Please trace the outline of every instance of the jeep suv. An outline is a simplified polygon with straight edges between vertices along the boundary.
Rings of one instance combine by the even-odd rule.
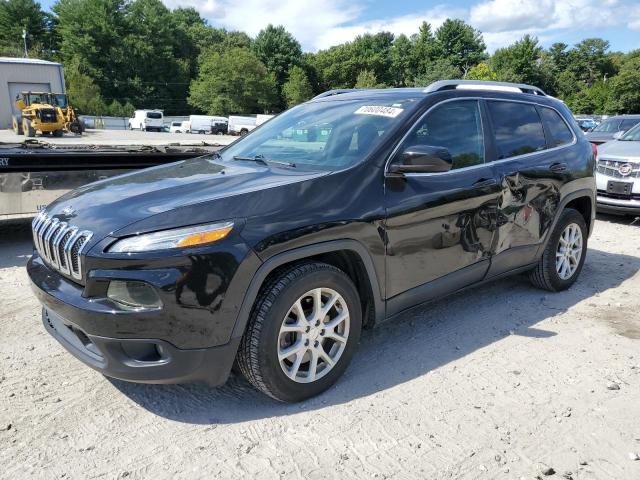
[[[534,285],[555,292],[571,287],[582,269],[595,213],[595,161],[592,149],[564,104],[532,86],[486,82],[442,81],[421,89],[331,91],[281,114],[216,154],[139,171],[84,186],[57,199],[33,221],[35,251],[27,266],[35,294],[43,305],[43,326],[73,355],[105,375],[136,382],[173,383],[204,381],[216,386],[225,382],[235,362],[250,384],[280,401],[299,401],[324,391],[343,374],[354,354],[362,329],[424,302],[509,274],[528,271]]]

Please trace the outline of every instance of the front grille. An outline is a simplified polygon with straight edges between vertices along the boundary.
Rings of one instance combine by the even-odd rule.
[[[634,163],[621,160],[615,160],[599,159],[597,165],[597,172],[601,173],[608,176],[616,178],[640,178],[640,163]],[[632,168],[630,173],[626,175],[620,174],[619,168],[623,165],[627,165],[631,165]]]
[[[93,233],[86,230],[81,231],[76,227],[49,216],[45,213],[41,213],[32,221],[32,227],[35,247],[42,259],[52,268],[62,273],[82,281],[82,253]]]
[[[37,113],[41,122],[46,123],[53,123],[57,122],[57,117],[55,109],[40,109]]]

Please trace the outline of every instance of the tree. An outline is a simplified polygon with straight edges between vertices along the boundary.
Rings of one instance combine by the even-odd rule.
[[[486,62],[482,62],[468,70],[466,78],[474,80],[491,81],[498,80],[498,76],[495,71],[492,70]]]
[[[282,26],[273,27],[270,23],[265,29],[261,30],[253,42],[252,49],[258,58],[275,77],[278,88],[281,89],[288,77],[289,69],[295,65],[299,65],[301,60],[302,52],[299,42]]]
[[[491,66],[496,72],[500,80],[522,83],[526,83],[534,85],[541,86],[543,77],[539,67],[541,57],[543,50],[539,45],[537,38],[526,35],[510,46],[497,50],[491,59]]]
[[[101,94],[100,89],[87,74],[83,73],[79,60],[76,58],[69,61],[65,66],[65,82],[70,104],[81,113],[93,115],[107,115],[108,109]]]
[[[206,51],[201,55],[199,60],[198,77],[191,82],[188,100],[189,104],[209,114],[227,115],[234,113],[255,113],[268,111],[277,102],[275,80],[272,74],[268,72],[265,66],[251,50],[242,48],[233,48],[223,53],[219,53],[215,51]]]
[[[293,66],[289,71],[289,78],[283,86],[283,93],[287,107],[291,107],[310,99],[313,95],[313,90],[306,73],[301,67]]]
[[[605,83],[610,83],[611,94],[607,105],[610,111],[614,111],[618,113],[636,113],[640,111],[640,76],[638,73],[640,70],[640,49],[629,53],[627,59],[621,68],[619,74]]]
[[[599,38],[590,38],[582,41],[568,52],[567,65],[567,69],[573,72],[578,80],[583,82],[589,87],[599,80],[603,80],[607,76],[613,76],[616,72],[615,68],[608,53],[609,47],[609,42]]]
[[[362,70],[358,75],[355,86],[355,88],[360,88],[364,89],[373,88],[379,88],[379,83],[378,85],[377,79],[375,75],[372,71],[368,70]]]
[[[40,4],[32,0],[0,0],[0,54],[20,57],[24,55],[23,29],[26,33],[27,47],[29,52],[37,56],[41,56],[47,46],[49,35],[49,17],[41,8]]]
[[[455,19],[447,19],[437,30],[435,34],[435,45],[437,57],[446,60],[464,73],[468,72],[468,69],[486,59],[487,56],[485,52],[486,48],[481,32],[475,29],[461,20]]]
[[[457,79],[461,77],[461,73],[457,66],[452,64],[446,59],[439,59],[430,63],[425,66],[425,73],[418,75],[414,80],[414,86],[419,87],[425,87],[434,82],[440,80],[444,80]]]
[[[416,62],[414,54],[414,45],[410,39],[405,35],[401,34],[394,40],[389,53],[390,57],[390,81],[391,85],[401,87],[411,84],[416,71]]]

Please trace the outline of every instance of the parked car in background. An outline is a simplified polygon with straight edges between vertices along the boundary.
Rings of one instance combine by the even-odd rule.
[[[164,125],[163,112],[160,110],[136,110],[133,117],[128,120],[128,127],[130,130],[137,129],[144,131],[162,131]]]
[[[255,388],[280,401],[300,401],[325,391],[344,373],[359,343],[361,330],[424,302],[506,275],[528,272],[533,285],[553,292],[568,289],[580,275],[595,219],[595,154],[564,104],[535,86],[459,80],[435,82],[426,88],[376,89],[321,95],[274,118],[260,128],[213,155],[136,172],[84,186],[47,206],[32,224],[36,249],[26,265],[34,293],[43,305],[43,327],[77,358],[106,375],[135,382],[172,383],[203,381],[215,386],[225,382],[234,364]],[[356,367],[379,371],[375,362],[363,361]]]
[[[243,136],[251,131],[256,128],[257,124],[257,120],[255,116],[232,116],[234,115],[228,117],[228,133],[231,135],[239,135]]]
[[[620,135],[640,123],[640,115],[619,115],[610,117],[605,120],[597,126],[590,132],[586,134],[587,140],[597,145],[607,142],[614,139],[616,135]]]
[[[608,142],[598,148],[597,167],[597,207],[599,211],[620,214],[640,214],[640,123],[616,140]]]
[[[589,132],[593,130],[598,124],[594,119],[588,118],[577,118],[576,121],[581,130],[585,132]]]
[[[226,133],[226,128],[228,121],[226,117],[203,115],[190,115],[189,119],[190,129],[189,128],[190,133],[194,133],[205,134],[222,132]]]
[[[169,130],[170,133],[183,133],[183,131],[182,126],[183,122],[177,121],[172,121]]]

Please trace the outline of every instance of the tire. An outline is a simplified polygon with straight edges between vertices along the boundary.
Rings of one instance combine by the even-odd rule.
[[[63,130],[57,130],[53,132],[52,133],[54,137],[62,137],[63,135]]]
[[[14,115],[13,117],[12,115],[12,126],[13,130],[16,135],[21,135],[23,134],[22,123],[20,118]]]
[[[241,129],[240,134],[240,136],[244,136],[248,134],[248,130],[246,129]]]
[[[536,267],[530,272],[529,277],[534,286],[549,291],[556,292],[568,289],[577,279],[582,269],[587,253],[588,230],[583,216],[576,209],[568,208],[562,212],[543,253]],[[579,229],[580,239],[580,255],[576,262],[576,254],[565,257],[565,263],[562,263],[562,258],[556,256],[568,251],[561,243],[561,237],[566,242],[568,230],[570,226]],[[575,252],[578,248],[574,242],[571,251]],[[567,271],[563,270],[568,263]]]
[[[35,137],[36,132],[32,125],[31,121],[28,119],[23,119],[23,131],[26,137],[32,138]]]
[[[237,360],[240,371],[255,388],[281,402],[298,402],[319,394],[329,388],[343,373],[350,362],[359,341],[362,321],[360,301],[356,288],[344,272],[328,264],[314,262],[294,265],[282,271],[262,288],[255,302],[247,328],[240,345]],[[326,307],[332,299],[337,299],[322,321],[313,318],[315,293],[321,289],[320,305]],[[296,312],[295,305],[299,299],[303,310],[302,315],[306,318],[302,322]],[[289,348],[300,351],[283,358],[278,356]],[[323,329],[327,321],[342,321],[331,328]],[[289,333],[280,332],[286,321],[289,329],[297,329]],[[332,366],[326,361],[326,357],[335,362]],[[324,357],[316,353],[322,349],[325,353]],[[330,337],[342,339],[339,343]]]

